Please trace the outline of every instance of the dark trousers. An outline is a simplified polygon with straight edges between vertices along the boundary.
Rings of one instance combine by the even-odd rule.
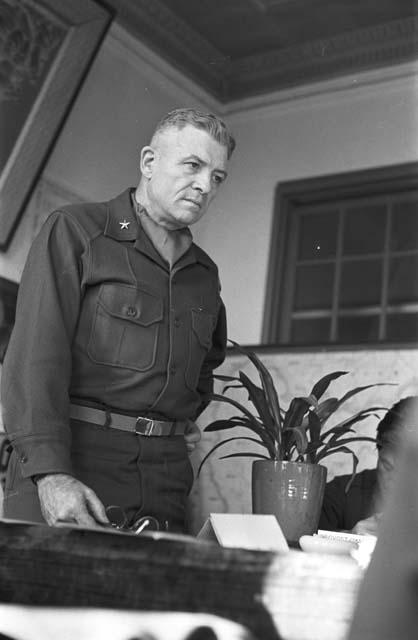
[[[182,436],[166,437],[148,437],[74,420],[72,424],[72,459],[74,476],[95,491],[105,507],[115,505],[123,508],[130,522],[143,515],[153,516],[159,521],[161,529],[176,532],[186,532],[186,508],[187,498],[193,483],[193,472],[187,452],[185,441]],[[9,463],[6,480],[4,503],[4,517],[35,522],[44,522],[40,508],[37,490],[31,478],[23,478],[17,456],[13,450]]]

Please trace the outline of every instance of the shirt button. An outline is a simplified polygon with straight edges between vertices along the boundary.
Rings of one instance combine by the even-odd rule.
[[[135,307],[133,306],[128,306],[127,311],[126,310],[127,315],[131,317],[135,317],[137,315],[137,311]]]
[[[181,324],[179,318],[175,318],[174,321],[174,326],[177,328],[179,328]]]
[[[177,370],[176,367],[177,366],[172,365],[170,368],[170,373],[171,375],[175,375]]]
[[[20,458],[20,462],[22,463],[26,463],[28,460],[27,456],[26,455],[22,455]]]

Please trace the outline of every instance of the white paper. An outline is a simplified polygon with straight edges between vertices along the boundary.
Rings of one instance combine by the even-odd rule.
[[[233,547],[257,550],[276,551],[288,551],[288,545],[276,518],[272,515],[249,514],[212,513],[206,521],[197,535],[198,538],[211,541],[217,541],[222,547]]]

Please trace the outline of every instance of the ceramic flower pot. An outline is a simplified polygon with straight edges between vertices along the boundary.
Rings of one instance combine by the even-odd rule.
[[[258,460],[252,463],[252,498],[253,514],[272,514],[276,516],[289,545],[296,546],[301,535],[313,535],[317,530],[324,494],[327,470],[323,465],[315,464],[266,460]]]

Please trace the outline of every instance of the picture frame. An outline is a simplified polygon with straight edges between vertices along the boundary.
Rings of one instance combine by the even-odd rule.
[[[18,287],[18,283],[12,281],[2,277],[0,277],[0,363],[2,363],[12,330],[14,324]]]
[[[2,63],[9,66],[8,72],[0,78],[0,120],[1,124],[0,175],[0,250],[7,250],[20,218],[74,100],[113,17],[107,8],[95,0],[0,0],[0,12],[2,16],[0,27],[1,57]]]

